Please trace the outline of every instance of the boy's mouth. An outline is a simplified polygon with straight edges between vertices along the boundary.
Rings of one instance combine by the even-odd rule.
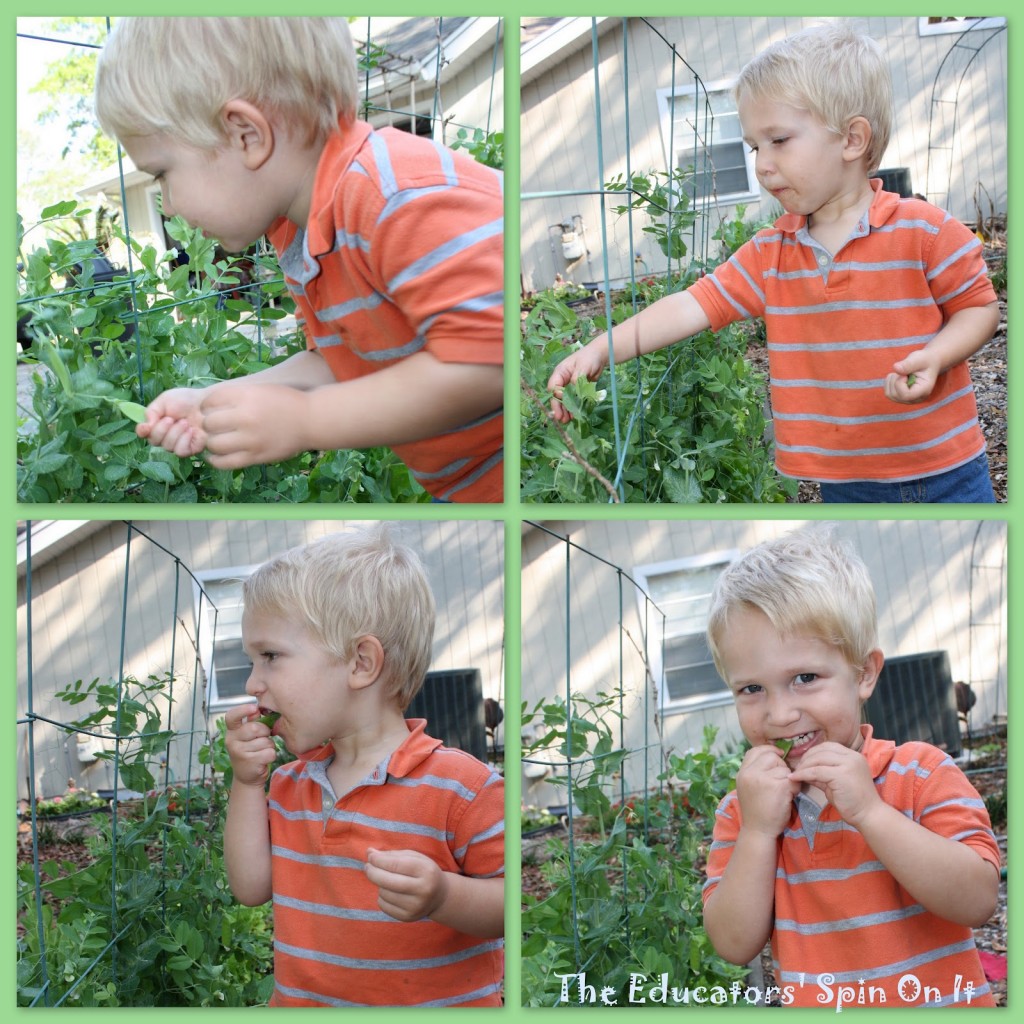
[[[811,731],[787,737],[784,739],[790,744],[787,757],[793,754],[801,754],[815,742],[819,735],[819,730]]]

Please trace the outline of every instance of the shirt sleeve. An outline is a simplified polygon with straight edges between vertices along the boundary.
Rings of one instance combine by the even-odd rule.
[[[705,870],[706,878],[702,893],[704,906],[720,882],[731,857],[741,825],[739,802],[735,789],[723,798],[716,810],[712,841]]]
[[[383,205],[358,211],[360,237],[365,240],[364,271],[376,292],[397,307],[427,351],[440,361],[502,365],[504,342],[504,244],[501,174],[459,154],[450,154],[450,178],[445,184],[409,185],[383,199]]]
[[[759,235],[745,243],[724,263],[720,264],[712,273],[696,281],[689,290],[707,315],[713,331],[718,331],[730,323],[763,316],[765,309],[765,294],[762,284],[762,271],[757,242]]]
[[[917,758],[918,772],[924,776],[915,790],[914,820],[931,831],[969,846],[998,869],[1001,863],[1000,850],[991,826],[990,818],[983,799],[957,765],[943,752],[935,748],[925,748],[930,752]],[[904,748],[900,747],[901,762]]]
[[[453,854],[465,875],[476,878],[491,878],[504,876],[504,781],[498,774],[482,766],[485,773],[474,797],[467,805],[455,824],[453,844]]]
[[[983,258],[982,245],[977,237],[961,222],[947,215],[927,253],[927,279],[936,303],[941,307],[946,318],[963,309],[986,305],[998,300]]]

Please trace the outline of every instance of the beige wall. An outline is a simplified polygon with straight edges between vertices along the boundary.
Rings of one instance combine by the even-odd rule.
[[[72,709],[52,695],[77,679],[117,679],[122,674],[143,679],[174,667],[177,676],[173,728],[203,730],[204,680],[195,663],[193,642],[196,634],[192,580],[187,572],[241,567],[262,562],[274,554],[345,526],[342,521],[139,522],[146,537],[131,535],[127,598],[125,592],[127,526],[122,523],[90,523],[61,543],[58,551],[34,550],[31,583],[31,672],[35,714],[65,724],[92,707],[89,703]],[[439,607],[431,669],[481,668],[484,694],[504,702],[503,659],[503,524],[491,521],[409,523],[401,527],[407,541],[422,554]],[[36,783],[39,794],[54,795],[64,790],[70,777],[91,789],[112,788],[112,773],[103,761],[84,768],[79,761],[75,739],[56,726],[40,721],[34,725]],[[20,575],[18,594],[18,718],[22,721],[28,708],[28,638],[27,577]],[[28,725],[18,725],[18,796],[26,795]],[[189,775],[188,748],[183,741],[171,756],[171,769],[179,780]],[[122,646],[122,608],[126,609]]]

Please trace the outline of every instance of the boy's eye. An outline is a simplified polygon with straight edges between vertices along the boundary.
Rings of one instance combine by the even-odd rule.
[[[773,145],[780,146],[785,143],[789,139],[786,137],[779,137],[781,138],[776,138],[772,140]]]
[[[758,684],[749,684],[736,691],[741,695],[755,694],[762,691],[763,688]]]
[[[796,676],[796,681],[800,683],[810,683],[818,679],[817,674],[809,672],[801,673]]]

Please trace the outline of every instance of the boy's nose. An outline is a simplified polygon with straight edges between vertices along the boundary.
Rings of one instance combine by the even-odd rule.
[[[255,670],[251,670],[245,685],[245,691],[248,696],[257,696],[263,691],[264,687],[259,684],[256,678]]]
[[[767,720],[770,725],[775,728],[792,724],[799,720],[801,712],[795,702],[787,695],[779,697],[774,697],[769,700],[767,711]]]

